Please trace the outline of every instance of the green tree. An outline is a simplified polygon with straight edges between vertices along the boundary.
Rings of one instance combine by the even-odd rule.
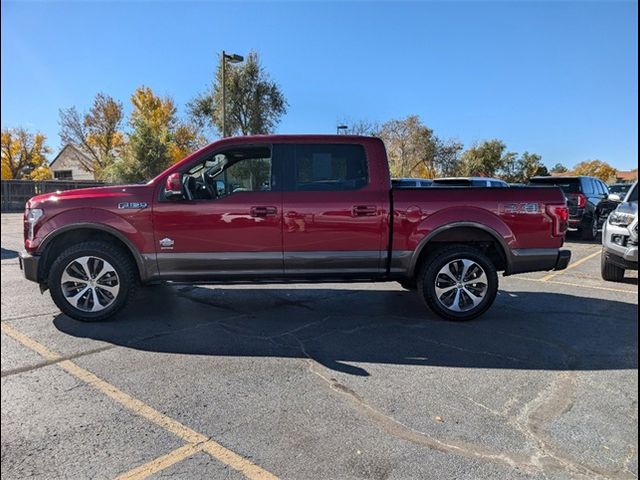
[[[526,183],[531,178],[535,176],[543,176],[548,175],[547,169],[541,162],[541,156],[537,154],[526,152],[519,156],[509,151],[504,157],[504,164],[500,171],[495,175],[506,181],[512,183]]]
[[[89,172],[93,173],[96,179],[103,179],[105,170],[109,168],[115,160],[121,157],[124,152],[125,144],[125,135],[121,128],[124,116],[122,103],[103,93],[98,92],[89,111],[82,116],[75,107],[59,110],[60,137],[63,143],[72,143],[86,153],[90,160],[86,161],[80,160],[82,168]]]
[[[580,176],[590,176],[598,178],[603,181],[607,182],[615,178],[617,170],[607,163],[599,160],[591,160],[578,163],[573,170],[573,174]]]
[[[540,155],[534,153],[524,152],[518,161],[519,165],[519,177],[518,181],[522,182],[526,182],[531,178],[537,176],[545,176],[549,175],[547,168],[542,164]]]
[[[225,81],[226,92],[225,96],[226,108],[226,134],[231,135],[244,135],[272,133],[280,121],[281,117],[286,113],[288,104],[280,88],[270,77],[261,64],[258,54],[251,51],[242,64],[231,64],[227,63]],[[188,109],[195,123],[201,126],[210,126],[222,134],[222,65],[218,64],[212,90],[199,95],[188,104]]]
[[[475,176],[494,177],[506,169],[511,173],[515,167],[510,164],[516,161],[514,152],[506,152],[506,146],[501,140],[493,139],[475,145],[465,151],[461,156],[461,174],[467,176]]]
[[[153,126],[148,123],[141,120],[138,120],[132,124],[133,131],[129,138],[129,145],[128,160],[125,164],[120,166],[120,175],[122,179],[128,182],[138,182],[147,180],[157,175],[169,166],[171,160],[168,149],[168,143],[164,137],[154,130]]]
[[[518,158],[517,152],[508,152],[502,156],[502,164],[499,168],[499,170],[495,172],[493,176],[499,177],[507,182],[514,183],[521,182],[522,178],[522,166]]]
[[[553,173],[564,173],[568,172],[568,168],[564,166],[564,165],[560,163],[556,163],[551,169],[550,172]]]
[[[463,150],[463,144],[456,140],[451,139],[447,140],[442,140],[436,136],[435,143],[435,152],[434,161],[437,176],[446,177],[456,176],[460,174],[461,164],[460,159],[461,153]]]
[[[46,156],[51,150],[46,144],[46,136],[40,132],[32,133],[23,128],[4,128],[1,133],[0,149],[1,155],[1,173],[2,179],[24,179],[22,178],[42,179],[51,178],[51,172],[48,166]]]

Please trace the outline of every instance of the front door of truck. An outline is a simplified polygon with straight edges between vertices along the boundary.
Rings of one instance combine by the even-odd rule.
[[[329,144],[288,144],[283,164],[285,175],[285,191],[283,195],[283,241],[285,274],[289,277],[370,277],[382,274],[385,270],[387,231],[384,224],[389,193],[373,182],[365,149],[362,145],[345,143]]]
[[[183,198],[171,200],[161,198],[154,206],[154,226],[158,267],[161,277],[165,279],[195,281],[272,276],[281,276],[283,272],[282,241],[282,195],[279,178],[280,164],[278,156],[269,144],[254,146],[228,147],[188,166],[182,177]]]

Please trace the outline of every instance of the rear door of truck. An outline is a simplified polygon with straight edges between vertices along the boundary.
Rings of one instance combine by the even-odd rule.
[[[285,183],[283,195],[283,236],[284,268],[285,276],[347,278],[380,276],[385,273],[388,238],[388,217],[389,189],[382,186],[377,163],[387,159],[376,159],[366,144],[335,141],[329,142],[288,144],[284,161]],[[387,175],[386,184],[390,181]]]

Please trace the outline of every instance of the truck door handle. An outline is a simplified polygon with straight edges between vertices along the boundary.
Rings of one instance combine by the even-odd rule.
[[[376,206],[368,205],[357,205],[352,208],[352,212],[353,216],[374,216],[377,214],[377,210]]]
[[[250,213],[252,217],[260,217],[275,216],[277,212],[277,208],[270,206],[255,206],[250,208]]]

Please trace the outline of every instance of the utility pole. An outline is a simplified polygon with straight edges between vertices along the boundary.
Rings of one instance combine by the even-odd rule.
[[[235,54],[228,54],[223,50],[221,55],[222,69],[222,135],[223,139],[227,136],[226,127],[226,62],[228,61],[231,63],[239,63],[243,61],[245,57]]]

